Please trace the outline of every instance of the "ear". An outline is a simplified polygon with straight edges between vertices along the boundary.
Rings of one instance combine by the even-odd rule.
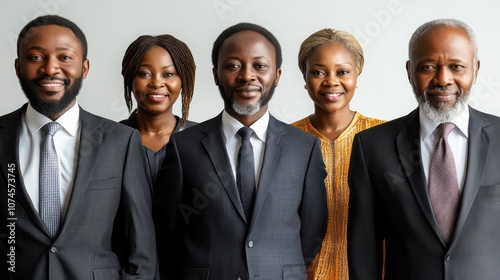
[[[212,71],[213,75],[215,84],[218,86],[219,86],[219,82],[217,72],[218,72],[216,68],[214,67],[213,66]]]
[[[475,84],[479,70],[480,66],[480,60],[477,60],[475,68],[474,78],[473,83]]]
[[[14,67],[15,66],[16,75],[19,79],[20,78],[20,74],[19,63],[19,59],[17,58],[15,59],[15,63]]]
[[[274,86],[277,87],[279,83],[279,80],[281,76],[282,71],[281,68],[279,69],[277,69],[276,75],[275,82]]]
[[[413,85],[412,75],[410,74],[412,74],[411,69],[411,64],[409,59],[406,63],[406,66],[407,76],[410,84]]]
[[[87,59],[83,62],[82,71],[82,77],[84,80],[87,76],[90,66],[90,64],[89,59]]]

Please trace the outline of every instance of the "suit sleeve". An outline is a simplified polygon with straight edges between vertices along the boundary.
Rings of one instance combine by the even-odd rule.
[[[369,171],[367,166],[362,144],[360,137],[356,135],[353,142],[348,179],[350,190],[347,237],[348,241],[348,262],[350,279],[356,280],[365,279],[382,279],[382,266],[383,262],[382,243],[382,226],[380,218],[377,196],[372,185]]]
[[[301,209],[301,232],[302,250],[304,255],[304,259],[307,267],[310,265],[315,256],[319,251],[321,247],[322,241],[326,232],[328,215],[326,196],[325,183],[326,172],[321,153],[319,140],[316,138],[312,149],[306,173]]]
[[[146,177],[147,172],[144,151],[138,131],[134,130],[130,139],[124,166],[122,185],[122,196],[121,200],[123,215],[125,221],[126,243],[130,246],[127,261],[122,267],[122,279],[136,279],[138,275],[140,279],[154,279],[157,269],[157,262],[154,226],[152,216],[152,201],[150,187]]]
[[[167,155],[164,160],[159,171],[154,189],[154,197],[153,214],[156,228],[157,240],[157,247],[159,259],[160,275],[161,279],[177,279],[176,275],[181,257],[181,253],[179,247],[182,243],[182,228],[184,224],[178,207],[182,204],[183,190],[183,174],[175,138],[175,134],[167,145]]]

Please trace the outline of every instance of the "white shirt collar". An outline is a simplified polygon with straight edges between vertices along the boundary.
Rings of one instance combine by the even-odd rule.
[[[79,116],[80,110],[77,102],[72,106],[72,107],[56,120],[62,127],[68,133],[72,136],[74,136],[77,134],[79,126]],[[46,124],[53,121],[52,120],[36,111],[30,104],[28,104],[25,117],[26,123],[30,134],[36,133],[38,130]]]
[[[237,120],[231,116],[223,109],[222,118],[222,127],[225,138],[226,143],[237,133],[240,128],[244,126]],[[264,143],[267,135],[267,129],[269,122],[270,117],[269,115],[269,111],[266,111],[264,115],[249,127],[254,130],[256,136]]]
[[[424,141],[431,135],[440,123],[434,121],[428,118],[420,108],[419,110],[420,128],[421,132],[421,136]],[[451,122],[455,124],[457,128],[461,131],[464,136],[468,138],[469,111],[468,106],[462,113],[461,115],[451,121]]]

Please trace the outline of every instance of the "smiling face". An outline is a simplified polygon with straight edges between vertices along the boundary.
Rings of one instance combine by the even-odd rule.
[[[217,66],[213,71],[215,81],[225,102],[225,109],[230,115],[239,120],[251,116],[251,119],[256,120],[262,116],[267,110],[268,102],[272,96],[280,78],[281,70],[276,68],[276,56],[274,46],[264,36],[257,32],[253,31],[242,31],[234,34],[226,39],[219,50],[219,56]]]
[[[306,86],[310,97],[314,101],[316,111],[323,111],[330,113],[349,110],[349,104],[353,97],[355,91],[358,74],[356,70],[356,65],[353,57],[341,43],[330,43],[324,45],[318,46],[307,59],[305,73]]]
[[[407,71],[409,80],[420,107],[428,117],[437,122],[443,122],[450,121],[460,115],[467,107],[467,100],[479,68],[479,61],[474,60],[474,51],[466,32],[457,27],[445,26],[429,27],[416,42],[416,46],[407,63]]]
[[[89,60],[83,60],[83,53],[81,44],[72,31],[68,28],[55,25],[46,25],[44,26],[34,27],[29,31],[30,37],[25,38],[20,46],[19,55],[15,62],[16,73],[20,81],[21,86],[33,108],[42,114],[54,120],[60,116],[75,104],[77,95],[80,89],[82,81],[87,75],[89,67]]]
[[[138,110],[146,114],[159,114],[172,111],[172,106],[176,101],[180,94],[182,84],[177,72],[170,54],[163,48],[159,46],[153,46],[145,53],[140,63],[133,81],[133,93],[138,105]]]

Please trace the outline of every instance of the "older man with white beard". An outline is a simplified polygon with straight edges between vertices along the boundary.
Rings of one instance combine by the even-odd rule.
[[[500,118],[480,112],[468,106],[467,99],[477,76],[480,64],[477,45],[474,33],[465,23],[454,19],[438,19],[424,24],[415,31],[409,42],[409,59],[406,66],[409,80],[419,105],[417,109],[405,116],[359,133],[354,140],[349,173],[350,198],[348,230],[348,252],[350,279],[381,279],[383,270],[386,279],[500,279],[500,173],[500,147],[497,143],[500,138]]]

